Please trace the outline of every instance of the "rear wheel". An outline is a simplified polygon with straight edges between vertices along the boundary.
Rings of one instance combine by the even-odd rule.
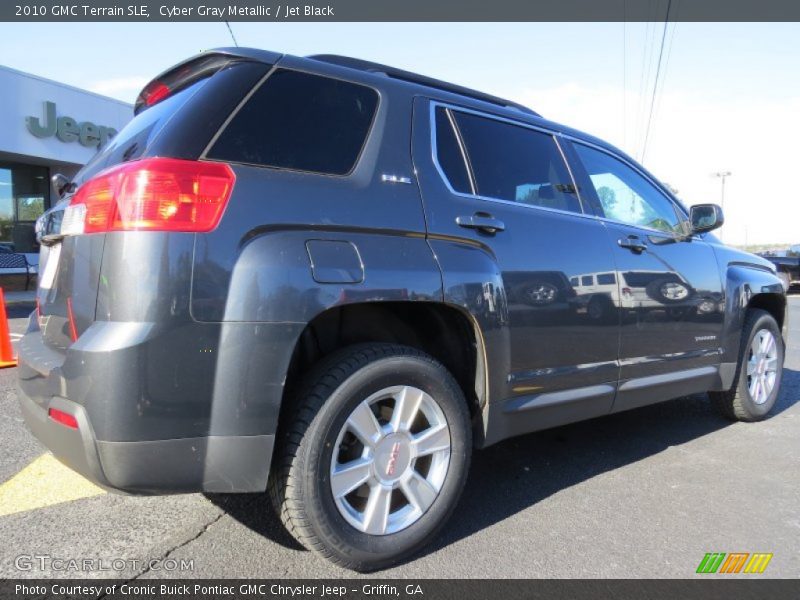
[[[412,348],[386,344],[352,346],[328,358],[311,375],[283,438],[283,448],[270,482],[271,497],[286,527],[301,544],[339,565],[364,572],[397,563],[423,546],[451,515],[466,480],[471,451],[470,418],[464,396],[451,374],[433,358]]]
[[[723,392],[711,392],[710,395],[718,410],[726,417],[733,420],[756,421],[764,419],[776,402],[781,382],[784,359],[784,348],[779,327],[774,318],[768,312],[758,309],[748,311],[744,326],[739,358],[733,385],[730,390]]]

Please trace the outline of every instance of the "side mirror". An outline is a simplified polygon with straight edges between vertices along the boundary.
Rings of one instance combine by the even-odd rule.
[[[690,225],[692,234],[699,234],[708,232],[716,229],[722,226],[724,222],[724,216],[721,207],[715,204],[701,204],[690,207]]]

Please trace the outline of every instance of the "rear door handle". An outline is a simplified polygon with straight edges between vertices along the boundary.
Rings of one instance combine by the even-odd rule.
[[[477,213],[470,216],[460,216],[456,217],[456,223],[460,226],[466,228],[478,230],[487,233],[492,234],[505,230],[505,224],[501,221],[485,213]]]
[[[626,237],[618,239],[618,245],[622,248],[628,249],[637,254],[640,254],[647,249],[647,244],[638,236],[634,235],[630,235]]]

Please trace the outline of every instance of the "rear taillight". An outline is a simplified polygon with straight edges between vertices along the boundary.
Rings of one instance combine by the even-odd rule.
[[[63,425],[73,429],[78,429],[78,423],[75,417],[70,414],[54,408],[50,408],[48,411],[48,415],[50,419]]]
[[[116,231],[148,231],[209,232],[217,226],[225,209],[235,181],[235,175],[228,164],[164,158],[150,158],[118,165],[102,172],[80,186],[63,215],[61,234],[68,235]]]

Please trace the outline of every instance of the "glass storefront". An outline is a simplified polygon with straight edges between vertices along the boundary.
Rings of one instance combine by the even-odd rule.
[[[14,252],[27,253],[38,251],[34,232],[35,221],[49,206],[49,171],[47,167],[0,161],[0,245]]]

